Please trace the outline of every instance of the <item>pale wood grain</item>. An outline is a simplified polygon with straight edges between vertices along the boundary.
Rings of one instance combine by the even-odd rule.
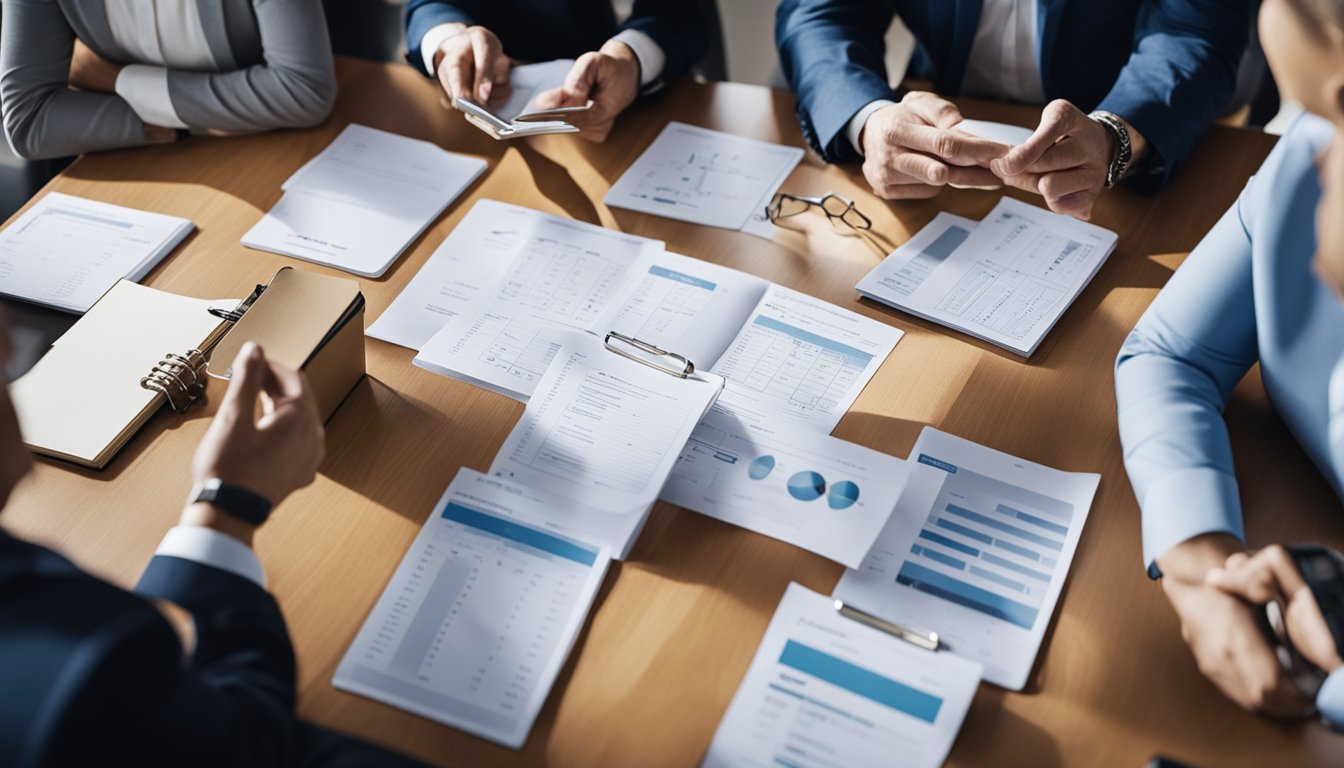
[[[408,68],[340,60],[341,96],[334,116],[319,128],[86,156],[48,188],[187,217],[201,230],[146,280],[152,286],[198,296],[241,296],[284,264],[324,269],[241,247],[238,239],[279,196],[281,182],[352,120],[488,158],[492,168],[379,280],[361,280],[371,321],[383,311],[476,199],[500,199],[665,240],[669,249],[754,273],[902,328],[908,334],[835,431],[838,437],[904,456],[925,423],[1060,469],[1101,472],[1103,480],[1055,621],[1025,693],[982,687],[952,754],[952,765],[1142,765],[1158,751],[1204,765],[1337,764],[1344,740],[1318,726],[1284,726],[1239,711],[1200,677],[1160,591],[1142,572],[1137,508],[1120,460],[1111,365],[1124,337],[1175,267],[1232,201],[1273,144],[1271,137],[1227,128],[1213,128],[1170,189],[1153,198],[1118,189],[1097,204],[1095,222],[1120,232],[1120,247],[1029,361],[854,296],[853,286],[872,266],[941,210],[979,218],[997,202],[997,193],[950,191],[933,202],[886,204],[869,194],[858,168],[827,167],[810,155],[783,186],[788,192],[849,194],[876,223],[871,238],[839,236],[822,221],[804,218],[771,241],[603,207],[604,192],[670,118],[802,147],[791,95],[751,86],[680,84],[635,106],[602,147],[561,136],[498,144],[440,107],[434,86]],[[483,470],[522,410],[517,403],[411,366],[411,351],[368,340],[368,377],[328,426],[328,456],[318,481],[286,502],[258,538],[271,586],[286,610],[299,658],[302,716],[445,765],[661,766],[698,763],[789,580],[829,593],[842,568],[797,548],[660,504],[628,561],[612,568],[590,619],[523,750],[515,752],[331,688],[333,669],[439,494],[461,465]],[[132,584],[188,493],[187,464],[214,408],[209,405],[183,417],[162,413],[100,474],[42,461],[4,513],[9,530],[55,545],[92,571],[123,585]],[[1313,539],[1344,546],[1344,519],[1336,499],[1271,411],[1254,372],[1237,392],[1229,412],[1252,543]],[[1034,110],[964,101],[967,116],[1031,125]]]

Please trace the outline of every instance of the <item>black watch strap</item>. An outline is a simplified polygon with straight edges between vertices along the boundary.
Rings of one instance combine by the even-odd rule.
[[[211,504],[233,517],[253,525],[260,525],[266,521],[273,506],[268,499],[246,488],[228,484],[217,478],[210,478],[203,483],[194,501]]]
[[[1294,563],[1306,582],[1315,599],[1336,646],[1337,651],[1344,654],[1344,555],[1318,545],[1292,545],[1286,547]]]

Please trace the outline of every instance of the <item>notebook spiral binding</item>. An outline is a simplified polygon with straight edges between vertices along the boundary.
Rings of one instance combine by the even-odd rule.
[[[152,368],[149,374],[140,380],[140,385],[145,389],[160,392],[174,412],[185,413],[194,402],[204,393],[206,379],[204,373],[206,362],[205,354],[200,349],[191,349],[184,355],[169,352]]]

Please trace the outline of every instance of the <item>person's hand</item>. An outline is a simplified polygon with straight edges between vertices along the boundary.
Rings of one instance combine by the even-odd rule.
[[[1002,157],[1010,150],[1008,146],[973,136],[953,128],[963,120],[961,112],[950,102],[928,92],[909,92],[899,103],[883,107],[868,117],[860,134],[865,160],[862,171],[874,192],[885,199],[917,199],[934,197],[946,186],[993,188],[1000,187],[1003,182],[988,169],[991,161]]]
[[[1055,100],[1044,109],[1040,125],[1028,140],[991,164],[991,169],[1009,185],[1041,195],[1051,210],[1085,220],[1091,217],[1093,206],[1104,188],[1115,150],[1115,139],[1107,128],[1094,121],[1068,101]],[[1147,150],[1147,143],[1138,131],[1126,124],[1131,137],[1132,166],[1141,161]]]
[[[269,361],[257,345],[249,343],[243,346],[233,364],[233,379],[193,460],[193,480],[198,484],[213,478],[248,489],[277,504],[294,491],[311,483],[324,454],[324,431],[314,398],[303,373]]]
[[[1310,705],[1287,679],[1262,630],[1258,618],[1261,609],[1240,597],[1207,583],[1207,573],[1225,563],[1228,555],[1245,550],[1242,544],[1226,534],[1207,534],[1177,545],[1158,558],[1163,573],[1162,586],[1181,623],[1182,636],[1194,654],[1200,671],[1228,697],[1243,708],[1285,718],[1303,716]]]
[[[590,100],[593,102],[591,110],[566,115],[565,120],[580,129],[580,136],[594,142],[603,142],[611,131],[615,120],[635,99],[639,92],[641,79],[640,63],[632,49],[624,43],[612,40],[605,43],[599,51],[586,53],[578,58],[568,74],[562,87],[543,92],[536,98],[538,110],[582,106]]]
[[[501,42],[495,34],[485,27],[462,25],[462,30],[444,41],[435,56],[435,69],[437,78],[447,96],[447,103],[449,107],[453,98],[465,98],[482,105],[488,102],[494,89],[508,84],[511,62],[504,53]]]
[[[1284,616],[1288,634],[1294,647],[1311,663],[1328,673],[1344,665],[1325,620],[1312,592],[1288,553],[1282,546],[1273,545],[1254,554],[1236,553],[1228,558],[1224,567],[1211,570],[1206,579],[1208,584],[1256,605],[1262,605],[1275,598],[1283,599],[1286,608]]]
[[[102,58],[81,41],[76,39],[74,43],[68,76],[68,86],[81,90],[108,93],[115,93],[117,78],[123,66]]]

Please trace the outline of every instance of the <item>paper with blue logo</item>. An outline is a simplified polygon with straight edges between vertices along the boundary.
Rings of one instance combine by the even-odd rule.
[[[944,762],[978,687],[982,665],[951,654],[926,650],[838,614],[831,599],[796,584],[789,585],[703,760],[703,768],[790,768],[869,767],[935,768]]]
[[[833,596],[898,625],[933,630],[950,652],[985,664],[985,680],[1012,690],[1023,689],[1060,594],[1101,477],[1097,474],[1062,472],[926,427],[909,455],[910,477],[893,513],[860,568],[845,572]]]

